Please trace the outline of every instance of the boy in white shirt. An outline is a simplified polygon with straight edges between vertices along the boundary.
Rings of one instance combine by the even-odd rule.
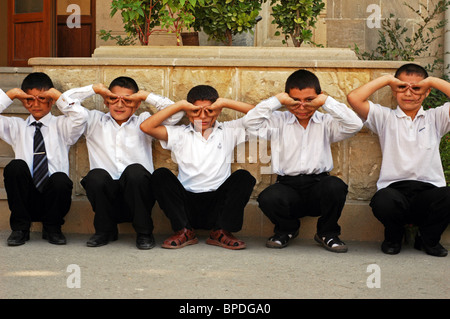
[[[382,76],[351,92],[347,97],[349,102],[365,123],[368,128],[378,135],[383,156],[380,174],[377,184],[377,191],[370,203],[375,216],[385,227],[385,238],[381,246],[382,251],[387,254],[396,254],[400,253],[405,224],[413,223],[419,226],[419,232],[414,247],[434,256],[447,256],[447,251],[438,241],[448,225],[450,216],[450,187],[447,187],[439,152],[440,139],[450,130],[450,103],[446,103],[442,106],[424,111],[422,104],[432,87],[450,96],[450,84],[442,79],[429,76],[424,68],[416,64],[405,64],[397,70],[395,76],[389,75]],[[398,104],[396,110],[376,104],[368,100],[373,93],[388,85],[390,86]]]
[[[330,144],[354,136],[362,127],[362,122],[354,112],[345,105],[322,93],[318,78],[312,73],[306,70],[298,70],[289,76],[286,82],[285,91],[260,103],[244,117],[246,126],[251,133],[271,140],[271,163],[273,173],[277,174],[277,182],[261,192],[258,197],[259,206],[263,212],[274,224],[274,235],[267,240],[266,246],[270,248],[282,248],[287,246],[290,239],[294,238],[298,235],[300,224],[299,218],[306,216],[319,216],[315,240],[326,249],[335,252],[347,252],[347,246],[339,239],[340,229],[338,222],[346,200],[347,186],[342,180],[335,176],[330,176],[329,172],[334,168]],[[276,110],[284,105],[288,111],[281,112]],[[317,112],[318,107],[322,107],[328,114]]]
[[[95,94],[101,95],[110,112],[106,113],[96,110],[88,111],[85,135],[89,154],[90,172],[80,181],[95,212],[94,221],[95,234],[87,241],[87,247],[97,247],[105,245],[118,238],[117,224],[123,222],[131,222],[137,234],[136,245],[138,249],[152,249],[155,244],[153,234],[154,227],[151,214],[155,201],[151,187],[151,182],[153,170],[152,143],[152,138],[141,131],[139,125],[152,114],[145,112],[138,115],[134,115],[143,100],[161,109],[173,103],[170,99],[141,90],[133,79],[128,77],[118,77],[111,82],[108,88],[101,83],[67,91],[65,95],[82,101]],[[183,116],[183,112],[175,115],[169,120],[168,124],[176,124]]]
[[[22,101],[25,108],[30,112],[30,116],[26,118],[0,116],[0,138],[12,146],[16,157],[4,168],[4,182],[11,214],[10,221],[12,232],[7,241],[8,246],[16,246],[24,244],[30,238],[29,229],[33,221],[39,221],[43,223],[42,237],[53,244],[61,245],[66,244],[66,239],[61,230],[65,216],[70,209],[73,184],[69,177],[69,161],[68,154],[70,146],[74,144],[83,133],[85,121],[85,110],[77,103],[63,96],[54,88],[51,79],[44,73],[36,72],[28,75],[23,81],[21,88],[14,88],[5,93],[0,89],[0,111],[3,112],[16,98]],[[50,113],[54,101],[64,116],[54,116]]]
[[[246,248],[246,244],[231,234],[240,230],[243,223],[244,209],[249,199],[256,181],[248,171],[241,169],[231,173],[231,166],[235,146],[246,141],[246,133],[241,119],[221,123],[216,120],[224,106],[246,114],[253,106],[247,103],[221,98],[212,86],[200,85],[190,89],[186,101],[180,101],[158,112],[141,124],[141,129],[160,141],[163,148],[171,150],[173,156],[178,164],[178,179],[168,168],[160,168],[154,171],[152,183],[158,203],[170,221],[175,234],[164,241],[162,247],[171,249],[184,247],[199,242],[193,229],[212,229],[206,243],[234,250]],[[185,111],[191,123],[190,125],[172,126],[162,125],[163,120],[180,111]]]

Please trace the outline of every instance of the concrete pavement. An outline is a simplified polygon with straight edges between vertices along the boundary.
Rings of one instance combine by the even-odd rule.
[[[264,246],[265,238],[243,237],[248,247],[241,251],[233,251],[205,244],[206,234],[199,234],[199,244],[176,250],[169,250],[159,247],[166,236],[156,235],[157,247],[147,251],[137,250],[133,234],[119,234],[119,240],[102,247],[94,248],[85,247],[90,234],[65,234],[69,242],[64,246],[52,245],[42,239],[40,232],[32,232],[30,241],[19,247],[10,247],[5,244],[10,231],[2,230],[0,234],[0,299],[94,299],[101,298],[124,299],[327,299],[389,299],[393,298],[420,299],[448,299],[450,295],[450,257],[433,257],[405,245],[399,255],[391,256],[381,253],[379,242],[347,242],[350,251],[342,255],[326,251],[311,239],[295,239],[284,250],[269,249]]]

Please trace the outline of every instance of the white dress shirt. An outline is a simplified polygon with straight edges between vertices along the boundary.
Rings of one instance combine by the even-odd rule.
[[[192,124],[176,126],[166,126],[168,134],[168,142],[160,141],[163,148],[172,151],[172,158],[178,165],[178,179],[187,191],[196,193],[214,191],[231,175],[231,163],[233,162],[235,146],[246,141],[246,133],[241,119],[221,123],[216,121],[212,132],[206,140],[201,133],[194,130]]]
[[[48,161],[48,166],[50,175],[56,172],[62,172],[69,175],[69,162],[68,153],[71,145],[75,144],[84,131],[87,111],[78,103],[67,97],[61,96],[56,102],[57,107],[65,115],[59,116],[54,116],[50,113],[39,120],[43,125],[41,130],[44,140]],[[26,119],[15,117],[0,116],[0,138],[12,146],[15,154],[15,158],[24,160],[32,173],[33,159],[33,139],[35,128],[32,124],[36,119],[31,115]],[[14,102],[0,88],[0,113]]]
[[[295,115],[288,111],[274,111],[283,106],[275,96],[261,102],[244,116],[244,125],[248,128],[248,132],[261,138],[265,138],[271,141],[271,160],[272,172],[278,175],[296,176],[302,174],[318,174],[331,171],[333,167],[333,160],[330,144],[336,142],[341,141],[354,135],[362,128],[363,124],[360,118],[349,108],[344,104],[337,101],[331,97],[327,97],[326,101],[322,108],[329,113],[326,114],[316,111],[312,116],[306,128],[299,123]]]
[[[152,144],[153,138],[149,135],[140,130],[140,124],[152,115],[148,112],[143,112],[138,116],[134,114],[130,117],[128,121],[120,125],[113,119],[109,112],[105,113],[97,110],[89,110],[88,114],[85,134],[89,157],[90,169],[100,168],[104,169],[110,174],[113,179],[119,179],[121,175],[127,166],[137,163],[143,165],[151,174],[154,170],[152,152]],[[81,102],[87,98],[96,95],[91,86],[72,89],[64,93],[64,95]],[[151,93],[150,93],[145,102],[152,104],[159,110],[164,108],[174,103],[170,99]],[[164,122],[169,125],[176,124],[183,116],[185,112],[179,112]]]
[[[394,182],[404,180],[415,180],[430,183],[439,187],[445,186],[446,183],[439,151],[440,140],[450,129],[450,118],[449,113],[450,103],[446,103],[440,107],[424,111],[422,106],[413,120],[398,107],[394,110],[369,101],[370,108],[367,120],[365,124],[368,128],[378,135],[383,156],[380,174],[377,184],[378,189],[383,188]]]

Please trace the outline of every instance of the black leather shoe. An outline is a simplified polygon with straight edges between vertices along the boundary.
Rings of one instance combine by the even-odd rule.
[[[426,252],[427,254],[438,257],[443,257],[447,256],[448,252],[443,246],[439,243],[434,246],[429,246],[424,243],[421,236],[417,235],[415,239],[414,248],[418,250],[422,250]]]
[[[136,247],[139,249],[143,250],[147,250],[152,248],[155,246],[155,242],[154,238],[152,234],[143,234],[139,233],[137,234],[136,243]]]
[[[65,245],[66,243],[66,239],[64,235],[61,231],[49,231],[43,230],[42,234],[42,238],[48,240],[49,243],[57,245]]]
[[[11,235],[8,237],[7,242],[8,246],[18,246],[23,244],[30,239],[30,233],[28,230],[24,231],[20,230],[14,230],[16,231],[12,231]]]
[[[87,246],[90,247],[99,247],[107,244],[111,241],[116,241],[118,238],[118,232],[98,232],[93,235],[87,242]]]
[[[401,249],[401,243],[390,242],[388,241],[383,241],[381,248],[382,251],[387,254],[394,255],[399,253]]]

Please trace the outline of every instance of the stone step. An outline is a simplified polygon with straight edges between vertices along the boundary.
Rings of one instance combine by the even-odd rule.
[[[348,201],[344,209],[339,223],[341,227],[341,239],[351,241],[383,241],[383,226],[375,219],[367,202],[352,201]],[[94,214],[90,204],[85,196],[75,196],[72,203],[71,209],[66,218],[63,227],[63,232],[68,233],[75,233],[90,234],[94,233],[93,220]],[[243,229],[236,235],[241,236],[261,237],[266,238],[272,235],[273,231],[273,225],[263,214],[258,207],[255,200],[250,200],[245,210]],[[170,235],[172,231],[169,221],[156,203],[152,213],[152,217],[155,225],[154,234]],[[301,225],[299,238],[312,239],[316,230],[317,217],[305,217],[301,219]],[[0,230],[9,230],[9,218],[10,212],[6,200],[0,200]],[[135,233],[130,223],[119,224],[119,233]],[[446,245],[450,244],[450,226],[444,233],[441,240],[442,244]],[[41,223],[33,223],[31,231],[41,231],[42,227]],[[207,234],[207,231],[199,231],[200,234]]]
[[[5,92],[11,89],[16,87],[20,88],[23,80],[28,74],[32,72],[32,68],[24,67],[25,68],[17,67],[0,67],[0,88]],[[15,100],[13,104],[3,113],[7,114],[11,113],[18,114],[28,114],[28,112],[23,106],[19,100]]]

